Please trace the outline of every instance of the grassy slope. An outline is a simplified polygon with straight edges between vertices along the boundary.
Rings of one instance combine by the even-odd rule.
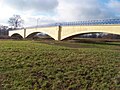
[[[120,45],[119,43],[115,43],[111,45],[91,44],[78,44],[83,48],[70,48],[57,46],[42,44],[30,41],[0,41],[0,90],[4,89],[7,90],[40,90],[38,89],[47,90],[78,90],[82,89],[90,90],[88,89],[105,90],[109,89],[112,90],[119,89],[120,83]],[[88,46],[90,48],[85,48]]]

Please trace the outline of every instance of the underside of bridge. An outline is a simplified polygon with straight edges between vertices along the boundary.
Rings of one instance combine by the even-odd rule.
[[[120,39],[120,35],[116,34],[109,33],[99,32],[90,32],[86,33],[81,33],[70,36],[63,39],[62,40],[62,41],[67,40],[72,40],[80,38],[104,38],[108,39],[106,38],[111,39]]]
[[[23,39],[23,38],[20,34],[16,33],[12,35],[11,38],[14,39]]]
[[[47,34],[40,32],[34,32],[30,34],[25,38],[30,39],[40,39],[47,40],[45,39],[50,40],[54,40],[54,38],[53,38]]]

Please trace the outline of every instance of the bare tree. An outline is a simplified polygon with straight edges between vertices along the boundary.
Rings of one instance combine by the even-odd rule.
[[[24,21],[21,17],[20,15],[13,15],[13,17],[9,18],[8,23],[11,25],[9,26],[13,26],[15,28],[21,27],[23,25]]]

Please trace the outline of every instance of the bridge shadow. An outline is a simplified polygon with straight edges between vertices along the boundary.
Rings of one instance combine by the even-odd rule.
[[[107,43],[96,43],[98,44],[105,45],[109,45],[120,46],[120,43],[111,43],[105,42]]]
[[[120,46],[120,40],[116,41],[118,40],[113,41],[115,40],[111,41],[113,40],[109,41],[109,38],[108,40],[104,39],[106,40],[103,39],[99,41],[98,39],[94,40],[96,39],[92,40],[87,39],[89,40],[83,39],[79,40],[71,40],[70,42],[80,43],[93,44],[106,45],[111,45]],[[118,42],[118,43],[117,44],[117,42]]]

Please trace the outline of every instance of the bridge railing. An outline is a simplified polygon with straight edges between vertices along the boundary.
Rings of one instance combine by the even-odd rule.
[[[74,26],[78,25],[82,25],[80,26],[86,25],[84,26],[91,25],[102,25],[115,24],[120,24],[120,19],[108,19],[104,20],[95,20],[85,21],[71,22],[65,22],[61,23],[61,26],[73,26],[76,25]]]
[[[102,20],[95,20],[83,21],[69,22],[64,22],[54,23],[45,25],[41,25],[37,27],[46,27],[59,26],[75,26],[79,25],[80,26],[81,25],[82,26],[86,25],[84,26],[91,25],[103,25],[116,24],[120,24],[120,19],[102,19],[104,20],[100,19]]]
[[[39,28],[48,27],[61,26],[84,26],[97,25],[107,25],[116,24],[120,24],[120,19],[102,19],[100,20],[95,20],[83,21],[69,22],[62,22],[49,24],[43,25],[34,26],[30,27],[26,27],[26,29],[31,28]],[[19,29],[18,28],[18,30],[19,30]]]

